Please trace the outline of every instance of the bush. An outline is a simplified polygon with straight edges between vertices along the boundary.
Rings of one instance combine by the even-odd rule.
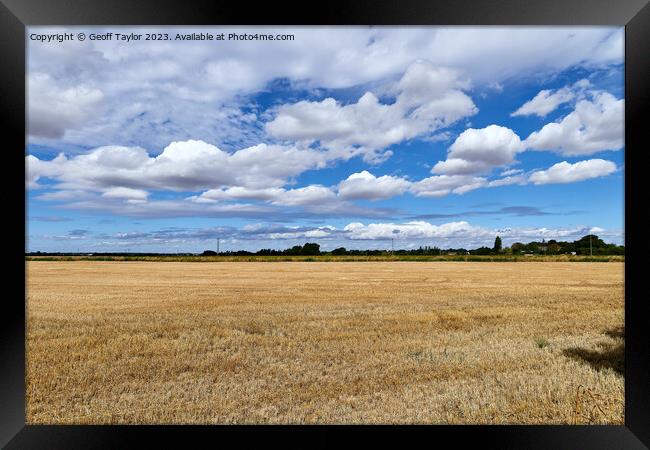
[[[542,349],[543,348],[547,347],[550,343],[545,338],[541,337],[537,337],[536,339],[535,337],[535,342],[538,348]]]

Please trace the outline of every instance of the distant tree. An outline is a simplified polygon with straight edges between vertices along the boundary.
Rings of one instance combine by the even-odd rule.
[[[520,253],[525,250],[525,244],[519,242],[515,242],[510,247],[513,253]]]
[[[547,253],[550,254],[557,254],[561,252],[562,248],[557,242],[553,241],[549,241],[549,242],[547,246]]]
[[[398,249],[393,252],[394,255],[419,255],[464,254],[480,255],[533,253],[564,254],[575,252],[580,255],[590,255],[590,241],[593,255],[625,255],[625,247],[610,243],[606,243],[595,235],[587,235],[573,242],[551,240],[539,242],[534,241],[527,243],[515,242],[509,247],[503,247],[501,236],[496,236],[493,248],[483,246],[472,250],[448,248],[443,250],[437,247],[423,246],[411,249]],[[255,253],[242,250],[221,252],[220,255],[247,256],[255,254],[267,256],[274,255],[299,255],[312,256],[321,254],[319,243],[307,243],[302,246],[298,245],[284,250],[261,249]],[[358,256],[389,255],[389,251],[374,249],[356,250],[339,247],[332,250],[329,254],[336,255],[354,255]],[[212,250],[206,250],[200,255],[207,256],[214,256],[219,254]],[[117,256],[124,255],[117,253],[96,253],[96,255]],[[39,254],[37,251],[28,254]]]
[[[617,246],[614,244],[609,244],[608,248],[609,252],[609,254],[618,255],[624,255],[625,253],[625,247],[623,246]]]
[[[596,235],[586,235],[573,243],[578,247],[589,247],[591,239],[591,244],[593,248],[597,248],[606,247],[605,242]]]
[[[496,236],[496,238],[494,244],[493,250],[497,253],[501,252],[502,248],[502,241],[500,237],[501,236]]]
[[[299,255],[303,254],[303,247],[299,245],[297,245],[283,251],[284,254],[293,255]]]
[[[527,252],[534,253],[538,253],[540,252],[539,247],[539,242],[537,242],[533,241],[525,245],[525,246],[524,250]]]
[[[607,246],[603,240],[599,238],[595,235],[587,235],[574,242],[575,250],[579,255],[589,255],[590,251],[596,254],[603,254]]]
[[[319,255],[320,253],[320,245],[316,243],[306,243],[302,248],[302,254],[305,255]]]
[[[575,251],[575,244],[572,242],[561,241],[558,243],[561,247],[560,253],[564,253],[566,254],[571,253]]]
[[[255,253],[257,254],[255,255],[266,256],[278,255],[282,254],[282,252],[277,250],[271,249],[261,249]]]

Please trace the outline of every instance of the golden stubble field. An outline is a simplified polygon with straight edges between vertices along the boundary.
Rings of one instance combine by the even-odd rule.
[[[624,270],[623,263],[357,262],[236,262],[211,263],[155,262],[35,262],[27,262],[27,423],[60,423],[480,423],[623,423],[624,382],[623,378]]]

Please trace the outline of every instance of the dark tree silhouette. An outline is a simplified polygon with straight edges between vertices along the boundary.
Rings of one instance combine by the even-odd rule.
[[[302,254],[305,255],[319,255],[320,253],[320,245],[316,243],[306,243],[302,248]]]
[[[501,252],[502,248],[502,241],[500,237],[501,236],[496,236],[495,242],[494,245],[493,250],[498,253]]]

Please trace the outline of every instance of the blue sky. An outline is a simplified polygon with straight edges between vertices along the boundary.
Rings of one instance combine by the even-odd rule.
[[[316,241],[324,248],[389,248],[393,238],[396,249],[429,246],[469,248],[492,244],[497,233],[508,243],[543,239],[573,240],[593,231],[608,242],[624,243],[624,104],[623,29],[596,27],[376,27],[216,28],[30,28],[28,32],[28,144],[26,149],[27,251],[113,251],[196,252],[215,247],[219,237],[222,250],[280,248]],[[178,41],[177,32],[293,34],[292,41]],[[89,38],[119,29],[127,33],[168,32],[170,41],[122,42]],[[86,41],[44,42],[31,37],[86,32]]]

